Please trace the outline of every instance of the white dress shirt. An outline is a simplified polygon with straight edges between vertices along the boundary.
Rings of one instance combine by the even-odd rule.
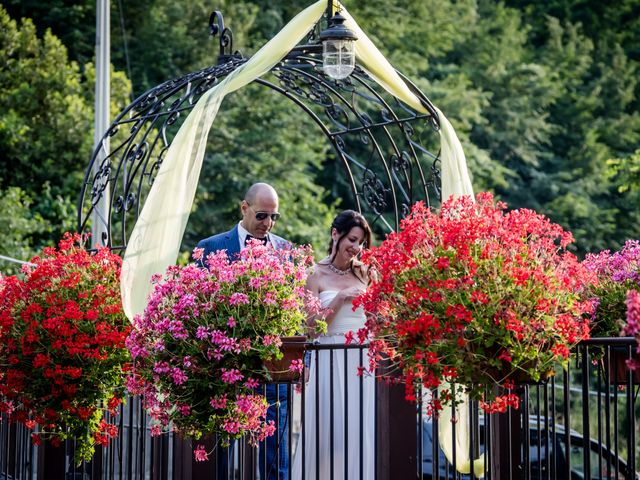
[[[245,243],[247,236],[251,234],[242,226],[242,222],[241,220],[238,224],[238,234],[240,246],[240,250],[243,250],[245,247]],[[270,235],[267,235],[267,240],[270,245],[276,250],[276,246],[272,239]]]

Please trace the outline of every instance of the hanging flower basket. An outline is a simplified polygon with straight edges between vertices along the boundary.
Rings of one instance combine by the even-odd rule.
[[[543,384],[556,375],[555,371],[552,367],[544,371],[540,371],[535,375],[530,374],[531,370],[537,368],[536,364],[537,360],[523,361],[519,368],[514,369],[512,365],[507,362],[500,361],[500,367],[493,367],[497,362],[486,363],[486,370],[481,374],[494,379],[499,379],[504,383],[516,385],[528,385]],[[493,353],[489,353],[488,358],[499,358],[501,352],[500,348],[496,348]]]
[[[583,262],[584,267],[595,275],[595,280],[585,292],[586,297],[595,302],[595,309],[591,323],[592,327],[591,337],[618,337],[627,325],[627,295],[630,290],[640,291],[640,242],[636,240],[628,240],[620,250],[613,252],[605,250],[595,254],[589,252]]]
[[[585,267],[596,275],[597,281],[584,293],[588,298],[594,301],[595,309],[592,320],[593,327],[592,336],[606,337],[629,336],[636,337],[637,341],[630,358],[626,347],[611,347],[609,361],[609,374],[612,383],[626,384],[628,380],[628,371],[632,369],[632,377],[636,383],[640,383],[640,357],[639,353],[640,337],[640,241],[629,239],[619,251],[612,252],[605,250],[596,254],[588,254],[583,263]],[[592,358],[603,362],[604,349],[592,349]]]
[[[80,246],[80,235],[66,234],[57,249],[45,248],[43,255],[32,259],[32,265],[23,269],[24,277],[0,277],[0,401],[0,410],[10,414],[11,418],[34,430],[32,441],[37,444],[46,439],[55,446],[68,439],[75,440],[75,458],[77,462],[91,459],[96,444],[106,446],[118,433],[117,425],[108,423],[102,416],[107,409],[114,415],[124,396],[124,375],[130,364],[130,355],[124,343],[131,327],[122,310],[119,280],[121,258],[102,247],[93,255]]]
[[[592,303],[578,298],[590,276],[566,247],[573,240],[571,234],[531,210],[507,210],[503,203],[495,202],[491,194],[478,194],[476,204],[469,196],[446,201],[438,214],[419,203],[415,205],[410,216],[402,221],[400,232],[389,235],[380,247],[372,249],[364,261],[374,264],[382,277],[354,302],[366,310],[368,323],[359,338],[371,338],[369,352],[372,369],[381,358],[388,357],[397,370],[403,371],[407,399],[414,400],[423,386],[430,390],[440,387],[439,400],[433,400],[429,408],[437,410],[451,401],[450,382],[460,385],[489,412],[502,411],[509,405],[518,406],[518,397],[513,394],[496,396],[494,385],[510,388],[518,381],[540,382],[553,373],[556,363],[567,364],[571,347],[590,336],[587,315],[591,312]]]
[[[303,331],[307,315],[319,312],[319,302],[305,290],[306,272],[314,261],[308,248],[277,250],[257,243],[243,250],[238,261],[231,261],[224,251],[201,258],[201,250],[196,249],[193,256],[207,265],[207,270],[195,265],[169,267],[164,278],[154,278],[155,288],[143,315],[135,318],[132,331],[127,343],[134,359],[133,371],[128,380],[128,387],[133,394],[144,394],[145,405],[153,421],[152,434],[157,435],[170,430],[197,439],[204,435],[217,434],[224,445],[245,435],[253,446],[273,433],[276,427],[265,420],[268,405],[258,386],[276,380],[287,370],[302,372],[302,340],[292,341],[290,337]],[[296,358],[285,358],[288,346],[294,343],[299,347]],[[265,367],[270,361],[273,366],[273,376]]]

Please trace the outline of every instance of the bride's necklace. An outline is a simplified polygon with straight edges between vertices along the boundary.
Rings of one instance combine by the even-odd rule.
[[[334,273],[341,276],[347,275],[351,271],[351,267],[346,268],[348,269],[342,270],[333,265],[334,264],[330,262],[326,264],[329,269]]]

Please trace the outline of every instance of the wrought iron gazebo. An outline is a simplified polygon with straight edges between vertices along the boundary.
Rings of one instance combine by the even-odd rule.
[[[308,135],[324,135],[331,147],[330,161],[340,163],[351,198],[343,198],[343,204],[362,212],[377,231],[397,231],[401,219],[409,213],[412,204],[421,200],[429,204],[440,199],[439,151],[441,138],[438,133],[440,122],[438,112],[426,96],[406,77],[396,72],[424,108],[420,112],[399,100],[385,90],[358,63],[350,77],[337,80],[329,77],[323,69],[320,33],[330,17],[330,9],[301,42],[297,45],[265,75],[255,79],[253,83],[282,95],[301,111],[315,128]],[[78,232],[87,233],[99,223],[97,242],[117,250],[126,251],[133,230],[160,169],[181,127],[200,99],[250,60],[233,48],[233,34],[225,25],[221,12],[212,12],[209,21],[210,34],[218,41],[219,51],[216,65],[168,81],[144,93],[117,116],[95,150],[85,175],[78,207]],[[413,439],[413,447],[403,444],[405,454],[415,451],[415,410],[402,401],[393,411],[404,412],[404,423],[388,418],[378,421],[385,438],[401,437]],[[396,397],[385,389],[380,400],[386,403]],[[387,447],[392,463],[403,456]],[[403,468],[415,469],[415,465],[405,461]],[[391,471],[400,472],[389,463]],[[104,211],[101,218],[94,213]]]
[[[440,198],[438,116],[429,99],[405,76],[400,76],[425,107],[428,113],[417,112],[385,91],[357,64],[352,75],[342,80],[334,80],[324,73],[322,66],[322,46],[319,39],[321,28],[327,20],[325,15],[303,42],[298,45],[265,76],[253,82],[276,92],[288,99],[308,117],[317,128],[308,135],[324,135],[332,148],[333,160],[340,163],[352,196],[344,204],[362,212],[378,230],[394,231],[415,201],[423,200],[429,203]],[[233,48],[233,37],[220,12],[212,12],[208,27],[220,46],[217,64],[166,82],[141,95],[117,116],[95,150],[86,172],[78,207],[78,232],[89,232],[97,205],[106,201],[106,214],[100,223],[98,242],[117,250],[126,248],[129,237],[162,162],[180,126],[202,96],[249,60]]]

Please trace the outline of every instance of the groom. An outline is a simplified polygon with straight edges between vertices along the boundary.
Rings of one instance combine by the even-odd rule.
[[[230,259],[236,257],[250,239],[256,239],[272,246],[276,249],[286,248],[290,243],[270,232],[280,215],[278,211],[278,194],[272,186],[265,183],[256,183],[249,188],[241,204],[242,220],[230,230],[210,237],[200,241],[196,247],[204,249],[203,260],[210,253],[225,249]],[[259,466],[261,480],[283,480],[288,478],[288,448],[287,385],[266,384],[266,397],[270,406],[267,413],[267,421],[273,420],[277,427],[277,432],[266,440],[266,453],[263,443],[260,447]],[[218,455],[218,466],[219,478],[227,478],[227,463],[232,454]]]

